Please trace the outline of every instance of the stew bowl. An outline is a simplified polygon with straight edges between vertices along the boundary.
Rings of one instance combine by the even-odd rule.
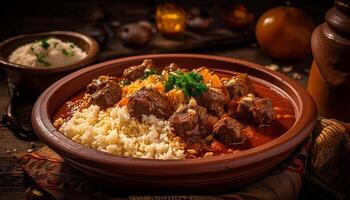
[[[192,191],[198,190],[209,192],[231,188],[238,187],[256,180],[269,172],[278,164],[290,155],[311,133],[316,121],[317,114],[314,102],[308,92],[297,83],[283,75],[269,70],[259,65],[237,59],[206,55],[188,54],[158,54],[129,57],[113,60],[82,69],[63,78],[52,85],[40,96],[35,105],[32,114],[32,123],[35,131],[40,138],[69,164],[77,170],[90,177],[125,189],[142,190],[150,189]],[[153,59],[156,66],[165,66],[173,62],[184,68],[192,68],[206,65],[214,70],[232,74],[236,72],[248,73],[253,79],[271,88],[290,101],[293,106],[295,114],[295,123],[286,133],[263,145],[232,154],[227,154],[206,158],[182,160],[161,160],[143,159],[119,156],[106,153],[86,147],[71,140],[56,130],[53,125],[53,115],[68,98],[80,91],[93,79],[101,75],[120,75],[125,68],[141,63],[146,58]]]
[[[39,96],[46,88],[59,79],[68,74],[92,63],[95,59],[99,50],[99,45],[93,38],[76,32],[62,31],[54,31],[50,32],[21,35],[10,38],[0,43],[0,67],[5,70],[10,85],[15,86],[17,91],[21,93],[28,94],[28,96]],[[64,66],[40,67],[31,67],[9,62],[8,58],[13,51],[19,47],[47,37],[51,37],[53,36],[62,40],[72,42],[77,45],[86,52],[87,56],[76,63]]]

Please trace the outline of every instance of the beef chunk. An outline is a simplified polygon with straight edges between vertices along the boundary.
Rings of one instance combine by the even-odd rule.
[[[89,94],[93,94],[97,89],[97,88],[102,87],[108,82],[110,81],[114,81],[117,82],[117,81],[116,77],[104,76],[100,76],[99,78],[95,79],[92,80],[90,84],[88,84],[86,88],[86,92]]]
[[[173,108],[172,106],[163,95],[158,92],[158,91],[151,89],[142,88],[142,89],[133,94],[130,99],[128,105],[129,112],[131,116],[136,118],[140,121],[142,119],[142,115],[154,115],[159,118],[162,119],[168,119],[173,112]]]
[[[179,66],[177,64],[173,63],[170,64],[163,69],[168,72],[172,72],[175,71],[180,70]]]
[[[182,138],[184,138],[199,134],[198,120],[198,116],[195,112],[194,109],[192,113],[187,111],[189,110],[187,108],[183,110],[185,111],[174,113],[169,119],[170,122],[175,131],[175,134],[181,137]]]
[[[91,94],[90,99],[92,104],[96,105],[103,109],[114,106],[121,98],[122,96],[122,91],[119,84],[116,79],[115,77],[101,76],[97,79],[94,79],[86,88],[86,93]]]
[[[224,108],[224,107],[226,103],[226,99],[224,94],[219,90],[213,88],[209,88],[206,92],[204,92],[201,96],[197,97],[197,101],[199,105],[204,107],[206,108],[212,113],[216,115],[220,116],[225,113]]]
[[[164,68],[162,72],[163,75],[167,74],[171,72],[175,72],[180,71],[185,72],[189,72],[189,70],[184,68],[180,68],[177,64],[173,63],[170,63],[168,66],[164,67]]]
[[[255,91],[252,83],[249,78],[247,74],[240,74],[236,76],[233,76],[231,79],[223,81],[224,86],[225,86],[229,93],[231,99],[238,96],[239,97],[245,96],[249,94],[255,94]]]
[[[245,142],[246,136],[243,130],[243,125],[236,120],[230,117],[225,117],[221,119],[214,125],[213,130],[214,137],[221,142],[227,145],[232,145],[241,144]]]
[[[237,108],[236,114],[239,118],[248,122],[252,122],[257,124],[260,125],[264,125],[268,124],[273,120],[275,119],[275,112],[273,108],[272,103],[270,99],[264,98],[254,97],[253,95],[249,95],[244,97],[243,97],[239,100]]]
[[[194,143],[199,142],[211,133],[212,128],[213,124],[217,122],[216,118],[208,114],[206,108],[199,106],[194,99],[191,99],[188,105],[183,106],[183,107],[178,109],[169,119],[170,122],[175,131],[175,134],[179,136],[189,143]]]
[[[134,81],[142,77],[143,76],[146,69],[154,68],[154,62],[150,59],[145,59],[142,64],[134,66],[132,66],[128,68],[123,71],[123,75],[126,79],[128,81]]]

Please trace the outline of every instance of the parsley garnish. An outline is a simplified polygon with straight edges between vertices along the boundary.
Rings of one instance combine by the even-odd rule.
[[[176,79],[177,81],[178,77],[182,76],[184,73],[181,71],[178,71],[174,72],[170,72],[168,79],[165,83],[165,91],[169,91],[175,88],[176,84]]]
[[[123,86],[125,86],[130,85],[130,81],[129,81],[125,79],[121,81],[120,80],[120,85]]]
[[[153,75],[157,73],[157,70],[153,68],[149,68],[151,69],[147,69],[144,71],[144,75],[143,75],[142,79],[146,79],[148,76]]]
[[[44,49],[48,49],[50,47],[50,43],[49,45],[48,40],[52,38],[53,37],[48,37],[46,38],[45,38],[41,40],[40,41],[41,45]]]
[[[37,61],[43,64],[47,67],[51,66],[51,64],[50,63],[43,60],[45,56],[44,54],[40,53],[35,53],[35,55],[37,59]]]
[[[193,72],[185,73],[181,71],[176,71],[178,72],[170,73],[168,80],[165,83],[165,91],[169,91],[175,88],[176,87],[180,88],[186,96],[193,96],[195,97],[200,95],[207,90],[207,87],[204,82],[203,77],[199,74],[195,72]]]
[[[74,56],[74,51],[67,51],[66,49],[62,49],[62,53],[67,56]]]

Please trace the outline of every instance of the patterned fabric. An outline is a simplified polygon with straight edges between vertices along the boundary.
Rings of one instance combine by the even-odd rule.
[[[339,121],[327,119],[322,119],[321,122],[317,128],[319,134],[315,136],[311,152],[310,161],[310,165],[307,170],[306,177],[307,181],[312,188],[317,191],[325,191],[325,194],[321,194],[327,199],[331,198],[334,199],[350,199],[350,145],[349,134],[347,134],[344,126]]]
[[[84,176],[81,175],[64,162],[64,160],[46,146],[34,153],[21,153],[15,155],[19,163],[28,174],[39,186],[50,194],[55,198],[60,199],[120,199],[143,200],[153,199],[180,200],[190,199],[193,200],[200,199],[217,200],[230,199],[234,200],[249,199],[253,199],[290,200],[297,199],[299,193],[302,185],[302,177],[304,173],[309,150],[311,145],[311,136],[310,139],[297,149],[294,154],[290,156],[287,160],[280,164],[275,170],[265,177],[239,190],[226,194],[211,196],[129,196],[121,194],[122,191],[118,191],[105,185],[98,184]]]

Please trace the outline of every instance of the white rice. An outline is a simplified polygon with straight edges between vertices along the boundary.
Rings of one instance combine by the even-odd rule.
[[[142,115],[142,123],[131,117],[127,110],[126,106],[109,108],[105,112],[95,105],[90,105],[92,106],[75,113],[68,121],[63,123],[59,130],[63,134],[75,141],[89,147],[114,154],[119,155],[142,158],[161,159],[184,159],[184,145],[180,138],[173,133],[170,123],[165,120],[161,120],[152,115],[150,116]]]
[[[65,42],[59,39],[55,38],[48,38],[50,39],[45,39],[24,45],[18,48],[12,52],[8,59],[11,62],[18,64],[25,65],[23,66],[40,67],[63,66],[73,64],[86,57],[88,55],[82,49],[73,43],[69,42]],[[47,42],[47,46],[43,45],[43,41]]]

